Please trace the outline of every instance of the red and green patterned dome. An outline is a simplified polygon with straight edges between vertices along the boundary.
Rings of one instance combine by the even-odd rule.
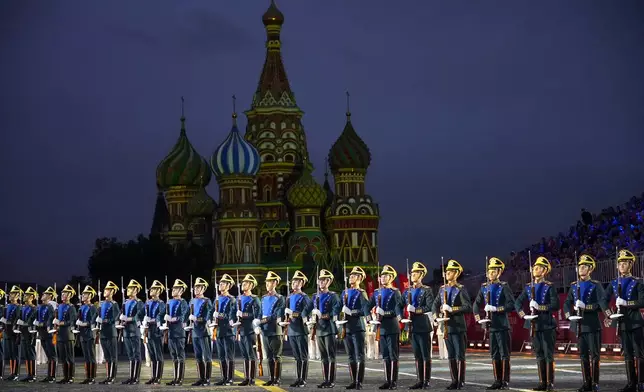
[[[161,189],[167,189],[174,186],[207,186],[211,179],[211,172],[207,163],[204,159],[195,149],[187,138],[185,127],[185,117],[181,117],[181,130],[179,138],[169,154],[165,157],[157,167],[157,183]]]
[[[312,175],[313,168],[310,163],[306,162],[304,168],[302,175],[294,185],[290,187],[287,193],[287,201],[295,208],[321,208],[325,204],[327,195],[325,189],[316,182]]]
[[[350,120],[350,113],[347,113],[347,121],[342,133],[333,145],[329,153],[328,158],[330,168],[335,173],[342,169],[360,169],[365,170],[369,167],[371,159],[371,155],[368,147],[356,132]]]

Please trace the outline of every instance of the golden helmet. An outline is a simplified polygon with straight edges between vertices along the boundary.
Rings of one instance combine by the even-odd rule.
[[[426,275],[427,274],[427,270],[426,266],[419,261],[417,261],[412,264],[411,272],[420,272]]]
[[[51,287],[47,287],[47,289],[42,293],[45,294],[49,294],[54,300],[57,296],[57,294],[55,290],[50,286]]]
[[[222,282],[231,284],[232,285],[236,284],[235,283],[234,279],[228,274],[223,274],[222,278],[221,278],[219,283],[223,283]]]
[[[110,289],[115,291],[115,292],[119,290],[118,286],[113,282],[112,281],[108,281],[104,288],[105,289]]]
[[[186,283],[179,279],[176,279],[172,287],[175,288],[183,288],[184,290],[188,287]]]
[[[34,288],[30,287],[28,287],[25,291],[23,295],[23,296],[30,295],[34,296],[34,298],[38,297],[38,294]]]
[[[96,292],[90,285],[86,285],[82,292],[82,294],[88,294],[90,295],[90,299],[96,296],[97,293]]]
[[[197,286],[203,286],[206,288],[208,288],[209,284],[208,283],[205,279],[198,277],[195,280],[194,284],[195,288]]]
[[[392,279],[395,279],[397,277],[397,273],[395,269],[392,266],[388,265],[384,265],[380,274],[381,275],[391,275],[392,277]]]
[[[253,287],[256,287],[258,283],[256,279],[253,275],[249,274],[247,274],[242,280],[242,282],[249,282],[253,284]]]
[[[151,285],[149,289],[160,289],[162,292],[165,288],[165,287],[160,281],[156,280],[154,280]]]
[[[135,288],[139,290],[139,292],[142,288],[142,286],[140,283],[133,279],[132,278],[128,284],[127,288]]]
[[[5,291],[0,288],[0,299],[4,297],[6,294],[7,293],[3,292]]]
[[[619,251],[618,257],[618,261],[629,261],[633,262],[636,260],[636,256],[629,250],[625,249],[623,249]]]
[[[537,258],[534,264],[534,266],[538,266],[536,265],[542,266],[546,268],[546,273],[549,273],[551,270],[551,265],[548,259],[542,256],[541,256]]]
[[[305,284],[308,282],[308,278],[299,270],[296,270],[292,278],[294,280],[296,279],[303,280],[304,285]]]
[[[267,281],[271,281],[276,280],[279,284],[279,282],[281,279],[279,275],[272,271],[268,271],[268,272],[265,279]]]
[[[504,265],[503,261],[496,257],[491,257],[488,261],[488,269],[497,268],[498,268],[503,272],[505,268],[505,263]]]
[[[15,285],[13,285],[10,291],[10,294],[16,294],[22,297],[23,291],[19,286]]]
[[[357,275],[361,276],[362,280],[366,278],[366,274],[364,270],[360,266],[356,266],[350,271],[349,275]]]
[[[321,269],[319,272],[318,280],[319,279],[329,279],[333,280],[334,279],[334,275],[329,271],[325,269]]]
[[[587,254],[583,254],[579,257],[578,266],[585,265],[591,266],[594,270],[596,263],[595,259],[591,256]]]
[[[70,285],[68,284],[62,289],[61,293],[69,293],[72,298],[76,293],[75,289]]]
[[[463,272],[463,268],[460,264],[460,263],[453,259],[449,260],[445,268],[445,271],[458,271],[458,275],[460,276]]]

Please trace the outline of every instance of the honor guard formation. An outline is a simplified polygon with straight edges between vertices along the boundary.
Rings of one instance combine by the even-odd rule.
[[[186,341],[193,345],[198,377],[191,386],[233,385],[236,341],[241,351],[244,379],[238,386],[254,385],[257,377],[265,377],[267,386],[282,385],[282,359],[284,339],[289,341],[297,370],[290,387],[306,387],[309,371],[309,340],[315,341],[320,351],[322,379],[317,388],[335,388],[337,370],[336,339],[343,340],[348,359],[349,384],[344,389],[362,389],[365,375],[365,338],[368,324],[374,328],[384,367],[384,382],[378,389],[398,389],[399,355],[401,325],[408,330],[418,379],[409,389],[431,389],[432,370],[430,333],[439,326],[443,327],[451,378],[448,390],[459,390],[465,385],[466,363],[466,314],[472,312],[488,338],[495,381],[486,390],[506,390],[510,388],[511,329],[507,314],[517,312],[530,332],[537,362],[538,383],[534,391],[554,391],[556,312],[560,310],[556,290],[546,278],[552,269],[550,261],[540,256],[531,265],[531,279],[515,300],[508,284],[500,279],[506,265],[497,257],[487,260],[487,281],[483,283],[473,303],[464,287],[457,282],[464,269],[455,259],[443,264],[443,284],[434,296],[430,287],[422,285],[428,269],[420,261],[406,266],[411,285],[402,293],[392,285],[398,273],[391,265],[380,266],[378,287],[369,299],[361,284],[367,275],[361,266],[343,269],[344,289],[339,295],[329,289],[335,278],[326,268],[316,271],[316,292],[310,297],[302,290],[310,281],[301,270],[296,271],[287,283],[290,292],[286,298],[275,291],[282,278],[271,270],[265,277],[266,294],[260,298],[252,292],[259,282],[249,273],[241,279],[224,274],[219,279],[214,301],[204,296],[209,282],[199,277],[191,282],[189,303],[182,297],[189,286],[178,278],[171,287],[156,280],[144,287],[133,278],[126,286],[121,283],[122,304],[112,300],[120,286],[110,280],[103,288],[87,286],[79,293],[68,284],[61,290],[59,304],[56,287],[49,287],[42,293],[40,306],[34,304],[39,294],[34,288],[13,286],[7,294],[0,289],[0,298],[4,297],[0,322],[2,333],[0,372],[3,381],[37,382],[35,342],[38,336],[48,361],[46,376],[39,382],[65,384],[75,383],[76,373],[74,347],[78,341],[83,351],[84,378],[81,384],[96,384],[96,345],[99,341],[106,361],[106,376],[99,384],[127,384],[140,384],[141,340],[146,344],[151,362],[151,377],[145,384],[160,384],[164,371],[163,345],[168,345],[173,378],[165,385],[180,386],[184,383]],[[605,288],[591,276],[597,262],[585,253],[578,258],[577,279],[571,285],[562,309],[577,335],[583,382],[578,391],[598,391],[600,381],[601,311],[606,315],[604,326],[616,326],[622,343],[627,383],[619,392],[644,391],[644,320],[639,310],[644,306],[644,284],[630,274],[636,257],[629,250],[620,250],[617,257],[618,276]],[[123,341],[129,362],[128,369],[117,372],[117,350],[119,341]],[[212,381],[213,340],[221,372],[218,381]],[[615,313],[608,307],[614,296],[616,307]],[[235,284],[239,295],[235,297],[229,293]],[[77,308],[71,301],[76,295],[80,296]],[[263,372],[264,352],[269,373]],[[21,378],[21,358],[26,369]],[[143,289],[146,301],[138,297]],[[167,304],[159,298],[165,292]]]

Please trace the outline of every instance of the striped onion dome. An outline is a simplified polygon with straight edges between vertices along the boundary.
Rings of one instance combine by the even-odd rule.
[[[296,183],[291,186],[287,192],[287,201],[295,208],[320,208],[325,205],[327,197],[327,193],[325,189],[315,181],[312,175],[313,167],[309,162],[305,163],[303,173]]]
[[[179,138],[169,154],[163,159],[157,167],[156,173],[158,186],[162,189],[167,189],[174,186],[205,186],[211,181],[211,173],[204,158],[202,158],[192,145],[186,135],[185,122],[185,117],[181,116],[181,129]]]
[[[352,125],[350,118],[351,114],[347,111],[347,121],[342,133],[333,145],[329,152],[328,158],[329,166],[334,173],[342,169],[362,169],[366,170],[369,166],[371,161],[371,155],[368,147],[356,132]]]
[[[204,217],[213,215],[215,211],[216,207],[216,203],[214,199],[209,195],[204,187],[202,187],[197,194],[192,197],[187,204],[187,211],[188,215],[197,217],[204,216]]]
[[[257,149],[243,138],[238,129],[236,121],[236,114],[233,114],[233,126],[231,131],[227,137],[219,146],[212,155],[210,161],[210,167],[217,177],[236,175],[240,175],[255,176],[259,170],[260,164],[260,157]]]

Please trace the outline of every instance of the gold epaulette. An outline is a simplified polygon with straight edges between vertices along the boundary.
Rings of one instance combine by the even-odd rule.
[[[543,283],[548,285],[552,285],[552,282],[545,280],[544,279]]]
[[[459,289],[464,287],[462,284],[458,283],[456,283],[455,287],[458,287]]]
[[[481,287],[486,287],[488,284],[488,282],[485,282],[481,284]]]

